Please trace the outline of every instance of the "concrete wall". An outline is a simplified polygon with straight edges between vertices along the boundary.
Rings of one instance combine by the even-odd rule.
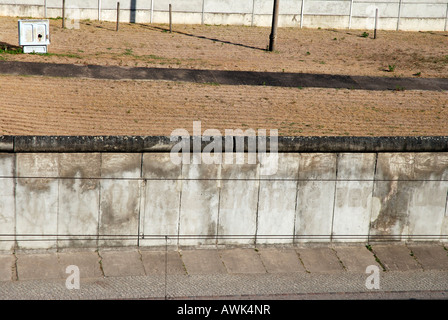
[[[335,28],[372,29],[374,25],[375,9],[379,10],[379,29],[389,30],[430,31],[447,31],[448,0],[348,0],[281,0],[279,24],[283,27]],[[170,2],[173,7],[173,20],[175,24],[209,24],[270,26],[272,20],[273,0],[120,0],[120,6],[122,10],[120,17],[123,22],[154,23],[168,23],[168,9]],[[62,0],[0,0],[0,15],[9,16],[41,17],[45,16],[55,18],[62,15]],[[66,0],[67,16],[76,19],[99,19],[109,21],[116,21],[116,0]]]
[[[11,153],[0,153],[0,250],[27,249],[127,246],[156,246],[165,244],[165,236],[169,236],[169,244],[184,246],[211,245],[289,244],[321,241],[348,242],[425,240],[434,241],[446,241],[448,237],[448,152],[314,153],[280,153],[277,174],[263,177],[260,163],[235,165],[172,164],[169,153],[118,153],[100,152],[78,153]]]

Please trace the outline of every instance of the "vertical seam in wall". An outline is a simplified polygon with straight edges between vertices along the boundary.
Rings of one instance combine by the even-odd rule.
[[[11,280],[19,280],[18,277],[18,258],[16,254],[16,250],[18,249],[17,234],[17,199],[16,195],[17,179],[17,153],[14,152],[13,155],[13,181],[14,185],[13,189],[14,203],[14,238],[13,253],[14,261],[13,268],[11,276]]]
[[[336,165],[335,185],[333,201],[333,205],[332,216],[331,226],[330,237],[330,243],[334,242],[333,241],[333,237],[334,219],[335,209],[336,205],[337,191],[338,173],[339,158],[340,154],[338,152],[336,155]]]
[[[375,190],[375,186],[377,170],[378,157],[378,153],[375,153],[375,158],[374,173],[372,183],[373,183],[372,190],[372,195],[371,208],[370,212],[369,221],[368,226],[369,224],[367,239],[367,243],[370,243],[370,238],[371,226],[372,220],[371,222],[373,210],[373,205]]]
[[[179,250],[179,243],[180,231],[181,213],[182,208],[181,203],[182,205],[182,199],[183,181],[183,167],[184,169],[183,157],[180,165],[181,165],[180,183],[179,198],[178,215],[177,234],[177,247]]]
[[[139,247],[140,243],[140,229],[141,221],[142,215],[141,217],[142,202],[144,197],[144,193],[145,185],[143,177],[143,153],[142,151],[140,158],[141,163],[140,164],[140,170],[139,189],[139,200],[138,217],[137,224],[138,222],[137,231],[137,247]]]
[[[217,180],[218,185],[219,183],[218,192],[218,202],[216,227],[216,236],[215,243],[216,247],[218,245],[219,231],[219,227],[220,209],[221,194],[222,186],[222,177],[221,175],[222,163],[221,163],[218,168],[219,172],[219,180]]]
[[[59,211],[60,193],[60,189],[61,179],[59,178],[57,178],[58,184],[57,198],[56,213],[56,250],[58,253],[59,249]],[[57,162],[58,160],[58,175],[60,178],[59,170],[61,153],[56,156],[58,157]]]
[[[348,28],[350,31],[351,27],[352,21],[353,12],[353,8],[354,0],[351,0],[350,2],[349,17],[349,23]]]
[[[14,205],[14,249],[15,251],[17,247],[18,249],[17,234],[17,181],[18,177],[17,172],[17,153],[14,152],[13,157],[13,164],[14,162],[13,169],[13,181],[14,185],[13,189]]]
[[[294,216],[293,227],[292,244],[294,245],[296,242],[296,223],[298,212],[297,213],[298,203],[298,188],[299,180],[300,162],[300,157],[301,155],[299,154],[298,162],[297,166],[298,172],[297,170],[296,188],[295,203]]]
[[[257,167],[258,185],[257,198],[256,215],[255,228],[254,243],[255,248],[257,244],[258,225],[259,208],[260,194],[261,183],[260,174],[260,164],[258,164]]]
[[[98,181],[98,212],[97,235],[97,247],[99,250],[100,235],[100,231],[101,211],[101,197],[102,179],[102,172],[103,156],[102,158],[103,153],[100,152],[100,174],[100,178]]]

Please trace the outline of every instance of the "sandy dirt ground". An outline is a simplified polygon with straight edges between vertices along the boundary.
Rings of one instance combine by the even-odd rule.
[[[278,129],[280,135],[296,136],[341,135],[367,136],[402,135],[448,135],[448,96],[446,92],[415,91],[372,91],[305,88],[287,88],[215,85],[161,81],[121,81],[1,75],[0,80],[0,134],[7,135],[170,135],[174,129],[182,128],[192,132],[193,121],[201,121],[203,129],[218,129],[224,134],[224,129]],[[51,38],[50,53],[46,55],[33,55],[0,53],[0,59],[41,62],[204,69],[301,72],[383,76],[399,76],[448,77],[448,32],[379,32],[379,39],[363,38],[360,30],[320,30],[284,28],[279,29],[278,52],[270,53],[265,51],[270,32],[269,28],[226,26],[174,25],[174,34],[167,33],[165,25],[121,24],[119,32],[115,32],[115,23],[82,21],[79,29],[61,29],[61,20],[51,20]],[[18,43],[16,18],[0,17],[0,46],[12,48]],[[396,67],[391,73],[388,65]]]
[[[448,32],[412,32],[378,31],[378,39],[373,39],[373,31],[367,30],[369,37],[362,37],[364,30],[344,30],[279,28],[277,50],[273,53],[265,51],[269,41],[270,28],[235,26],[174,25],[172,33],[167,32],[167,25],[132,24],[122,23],[118,32],[115,31],[115,22],[81,21],[78,29],[62,29],[62,20],[51,20],[49,55],[22,55],[0,54],[0,59],[43,62],[132,66],[256,71],[321,73],[355,75],[394,76],[448,77]],[[18,46],[17,18],[0,17],[0,45]]]
[[[448,135],[448,96],[446,92],[417,91],[369,91],[344,89],[292,88],[216,85],[159,81],[128,81],[52,78],[33,76],[20,77],[2,75],[0,79],[0,91],[1,101],[0,134],[29,135],[170,135],[173,130],[180,128],[193,132],[193,121],[201,121],[202,129],[219,129],[224,136],[226,129],[278,129],[280,135],[295,136],[343,135],[364,136],[404,135],[408,136],[427,135]]]

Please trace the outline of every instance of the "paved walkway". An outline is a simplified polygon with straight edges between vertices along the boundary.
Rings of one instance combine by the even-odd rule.
[[[235,71],[206,70],[184,69],[152,68],[135,67],[135,68],[112,66],[86,65],[43,63],[8,61],[0,61],[0,74],[27,75],[37,75],[59,77],[72,77],[102,79],[110,79],[161,80],[230,85],[246,85],[292,87],[344,88],[349,89],[376,90],[448,90],[448,78],[406,78],[353,76],[318,74]]]
[[[155,250],[131,248],[58,252],[25,252],[5,253],[0,256],[0,299],[6,299],[211,299],[321,299],[382,299],[409,298],[448,299],[448,251],[441,244],[409,245],[400,244],[392,245],[377,244],[368,248],[364,246],[296,247],[237,248],[182,250]],[[80,275],[79,290],[76,286],[77,269]]]

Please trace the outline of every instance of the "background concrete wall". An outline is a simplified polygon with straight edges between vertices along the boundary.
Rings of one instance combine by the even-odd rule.
[[[204,245],[289,244],[311,242],[354,242],[423,240],[428,241],[448,241],[448,152],[360,153],[279,153],[278,171],[274,175],[264,176],[259,163],[234,165],[173,164],[168,153],[0,153],[0,250],[25,249],[57,249],[83,247],[140,246],[163,246],[167,235],[170,245],[191,246]]]
[[[313,0],[281,0],[279,24],[283,27],[335,28],[372,29],[374,25],[375,9],[378,8],[380,17],[378,28],[386,30],[441,31],[447,30],[448,0]],[[153,23],[168,23],[168,9],[170,2],[173,7],[173,18],[174,24],[219,24],[263,26],[270,26],[272,20],[273,0],[120,0],[120,19],[124,22]],[[0,0],[0,15],[41,18],[46,16],[52,18],[62,16],[62,0]],[[109,21],[116,21],[116,0],[66,0],[66,16],[77,19],[97,19]]]

